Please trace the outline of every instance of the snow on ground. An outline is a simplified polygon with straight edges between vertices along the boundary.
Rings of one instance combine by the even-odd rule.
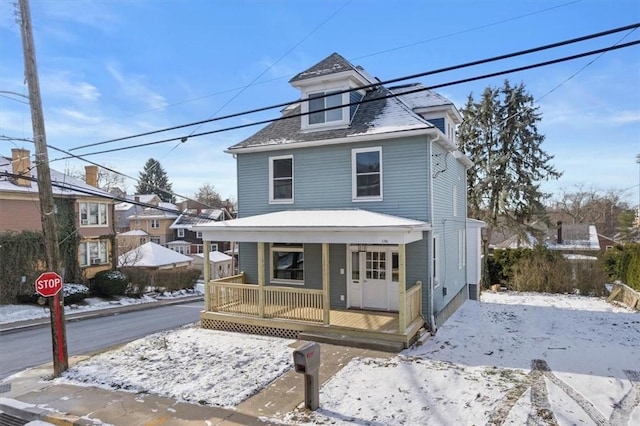
[[[227,407],[235,406],[252,395],[291,368],[292,348],[288,346],[295,341],[269,337],[223,332],[187,327],[182,329],[159,333],[130,343],[118,349],[97,355],[79,363],[65,372],[62,378],[56,380],[60,383],[82,384],[141,393],[152,393],[173,398],[182,401]]]
[[[354,360],[322,387],[320,395],[321,407],[314,415],[304,412],[290,413],[287,418],[298,423],[379,425],[386,424],[539,424],[549,417],[549,409],[559,424],[624,424],[640,424],[640,409],[631,389],[634,380],[635,394],[640,395],[640,314],[609,305],[601,299],[576,296],[523,293],[483,294],[482,303],[467,301],[425,345],[406,350],[390,361],[367,359]]]
[[[203,294],[196,286],[195,291],[186,291],[184,290],[172,292],[158,293],[150,295],[145,295],[139,298],[122,297],[116,300],[106,300],[99,298],[90,298],[84,299],[83,303],[70,305],[65,306],[65,315],[83,312],[107,309],[111,309],[115,307],[155,302],[158,300],[163,300]],[[39,306],[33,305],[21,304],[19,305],[0,305],[0,324],[2,324],[50,317],[48,306]]]
[[[355,359],[322,386],[320,393],[320,409],[310,413],[301,407],[285,416],[284,421],[291,424],[382,425],[453,424],[545,424],[599,424],[625,425],[640,424],[640,314],[608,304],[602,299],[577,296],[522,293],[485,293],[480,302],[468,301],[425,343],[386,359],[372,358]],[[234,407],[291,368],[291,340],[222,332],[187,327],[156,334],[86,360],[69,369],[58,381],[169,396],[182,400],[227,407]]]

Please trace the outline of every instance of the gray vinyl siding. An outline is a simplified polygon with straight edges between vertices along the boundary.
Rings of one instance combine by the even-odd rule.
[[[239,271],[245,273],[245,282],[247,283],[258,284],[257,251],[257,243],[239,243],[239,253],[240,253],[238,261]]]
[[[442,311],[466,285],[466,268],[459,265],[459,230],[466,228],[466,183],[464,166],[437,144],[433,144],[433,159],[440,164],[434,167],[434,172],[436,176],[433,181],[433,234],[439,235],[440,267],[440,285],[434,289],[433,299],[435,316]],[[453,215],[453,186],[457,186],[457,216]]]
[[[346,245],[342,244],[332,244],[329,249],[330,251],[330,307],[333,309],[346,309],[347,290],[346,286],[347,280],[346,272],[347,274],[347,257]],[[340,275],[340,270],[344,271],[344,273]],[[341,296],[344,296],[343,300],[341,300]]]
[[[430,261],[428,245],[431,237],[429,232],[423,232],[423,240],[417,241],[409,244],[405,246],[406,262],[406,288],[408,289],[414,286],[417,281],[422,281],[423,316],[427,319],[431,314],[429,304],[427,303],[430,291]]]
[[[426,137],[414,137],[366,143],[357,143],[274,151],[270,153],[253,153],[239,154],[237,160],[238,168],[238,209],[239,217],[243,217],[283,210],[304,209],[358,208],[420,220],[428,220],[429,176],[428,146]],[[383,188],[383,201],[357,202],[352,201],[352,174],[351,170],[352,148],[382,148]],[[293,155],[294,173],[294,202],[290,204],[269,204],[269,156]]]

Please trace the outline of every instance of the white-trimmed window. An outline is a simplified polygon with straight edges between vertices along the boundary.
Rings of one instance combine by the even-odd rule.
[[[440,237],[437,233],[433,236],[432,257],[432,275],[433,283],[434,287],[438,287],[440,284]]]
[[[324,111],[325,109],[339,106],[343,104],[343,95],[335,92],[317,92],[308,94],[308,111],[309,109],[308,122],[309,126],[333,122],[339,122],[343,121],[343,108],[337,108]]]
[[[79,203],[80,221],[80,226],[103,226],[108,225],[107,203],[81,202]]]
[[[201,239],[202,239],[202,231],[197,231],[196,234],[196,238]]]
[[[458,268],[463,269],[466,264],[466,234],[465,229],[459,229],[458,232]]]
[[[352,149],[352,196],[354,201],[382,201],[382,147],[370,148]]]
[[[100,240],[102,241],[81,242],[79,246],[79,260],[80,266],[100,265],[108,263],[108,246],[106,240]]]
[[[277,281],[289,283],[304,284],[304,249],[303,244],[273,243],[270,248],[271,256],[271,281],[277,282]]]
[[[271,203],[292,203],[294,198],[294,180],[293,155],[288,155],[284,156],[269,157],[269,198]]]
[[[154,229],[158,229],[160,227],[160,223],[158,219],[151,219],[151,228]]]
[[[160,245],[161,244],[161,240],[160,237],[150,237],[150,242]]]
[[[185,232],[184,228],[181,228],[177,229],[177,237],[180,238],[184,238],[185,234]]]
[[[453,216],[456,217],[458,216],[458,198],[457,187],[455,184],[452,188],[452,204]]]

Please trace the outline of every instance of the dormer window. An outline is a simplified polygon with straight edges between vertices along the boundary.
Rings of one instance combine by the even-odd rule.
[[[314,86],[303,93],[303,97],[307,99],[302,104],[302,130],[309,131],[334,129],[348,127],[350,120],[350,109],[346,106],[350,101],[349,93],[340,93],[348,88],[348,86],[336,85],[329,87]]]
[[[309,94],[309,114],[308,119],[309,125],[312,125],[343,120],[343,109],[341,108],[326,110],[324,109],[335,107],[342,105],[342,94],[334,92],[318,92]]]

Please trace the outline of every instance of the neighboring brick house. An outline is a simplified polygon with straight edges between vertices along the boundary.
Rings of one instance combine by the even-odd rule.
[[[78,250],[78,262],[83,279],[91,279],[99,271],[113,268],[114,256],[112,242],[114,238],[114,203],[110,194],[97,188],[97,166],[86,166],[86,183],[80,180],[51,169],[52,192],[55,200],[68,199],[74,200],[74,224],[80,239]],[[38,186],[36,182],[37,170],[35,163],[31,162],[29,149],[12,149],[12,158],[0,157],[0,197],[2,208],[0,208],[0,232],[7,231],[42,230]]]

